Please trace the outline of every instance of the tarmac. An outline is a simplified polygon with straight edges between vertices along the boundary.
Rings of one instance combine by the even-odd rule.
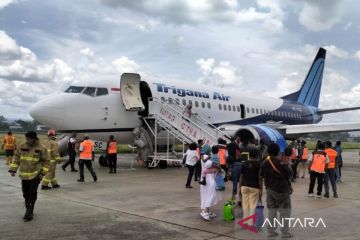
[[[241,228],[237,223],[240,219],[230,222],[223,221],[223,205],[231,194],[232,184],[228,183],[221,202],[212,210],[218,215],[210,222],[204,221],[200,216],[200,202],[199,185],[196,181],[192,183],[193,189],[186,189],[185,184],[187,173],[187,168],[170,167],[166,169],[154,169],[150,170],[143,168],[130,169],[130,161],[131,155],[122,154],[118,156],[118,174],[109,174],[108,169],[101,167],[95,160],[94,168],[98,175],[98,182],[94,183],[87,169],[85,169],[85,183],[78,183],[79,174],[69,171],[63,172],[59,166],[57,170],[57,179],[62,188],[44,191],[39,189],[38,200],[36,204],[34,220],[30,222],[24,222],[22,218],[25,211],[19,178],[10,176],[2,157],[0,161],[0,240],[32,239],[36,240],[49,239],[85,240],[114,239],[209,239],[216,240],[239,239],[267,239],[266,228],[256,233]],[[343,153],[345,164],[342,172],[344,183],[338,184],[339,198],[320,199],[310,198],[306,196],[309,180],[308,175],[293,184],[294,190],[292,197],[292,217],[301,219],[308,218],[322,219],[326,227],[322,225],[315,227],[301,227],[299,224],[289,230],[294,234],[294,239],[349,239],[354,240],[360,238],[360,170],[359,153],[354,151]],[[263,199],[265,205],[265,195]]]

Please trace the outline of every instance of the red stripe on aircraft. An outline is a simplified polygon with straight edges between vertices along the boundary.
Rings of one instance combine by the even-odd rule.
[[[121,89],[119,88],[111,88],[111,91],[114,92],[120,92]]]

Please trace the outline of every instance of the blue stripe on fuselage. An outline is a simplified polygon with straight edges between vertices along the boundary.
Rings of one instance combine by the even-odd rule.
[[[264,114],[249,118],[242,119],[231,121],[227,121],[214,123],[215,126],[218,126],[226,124],[243,125],[258,124],[265,123],[269,121],[282,122],[282,124],[292,125],[301,124],[310,124],[319,122],[322,119],[316,113],[316,108],[293,102],[287,101],[285,100],[282,106],[269,114]],[[297,118],[285,116],[274,116],[273,114],[275,111],[284,113],[299,114],[301,115],[301,118]]]

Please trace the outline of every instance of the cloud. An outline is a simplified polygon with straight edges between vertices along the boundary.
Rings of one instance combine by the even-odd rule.
[[[343,7],[342,5],[344,1],[342,0],[315,0],[317,1],[309,0],[304,0],[304,6],[301,11],[299,15],[299,22],[308,30],[316,32],[330,29],[337,23],[340,21],[343,14]]]
[[[346,51],[337,47],[334,45],[330,45],[328,46],[324,46],[324,47],[327,51],[328,55],[336,57],[341,59],[345,59],[349,58],[349,53]]]
[[[258,21],[263,21],[266,26],[270,26],[274,29],[282,29],[283,25],[284,13],[281,8],[278,0],[256,0],[258,11],[254,6],[247,9],[241,9],[239,2],[235,0],[215,1],[217,0],[205,1],[190,1],[192,0],[176,1],[144,0],[134,1],[100,0],[101,3],[107,6],[115,8],[125,8],[137,13],[139,12],[153,18],[162,20],[164,22],[180,25],[184,24],[193,25],[201,24],[210,22],[237,23],[242,23]],[[110,18],[105,18],[106,21],[111,22],[119,22]],[[124,22],[124,20],[120,20],[120,22]]]
[[[0,10],[4,8],[12,3],[16,3],[18,1],[16,0],[0,0]]]
[[[357,51],[356,51],[355,55],[354,53],[354,58],[359,61],[360,61],[360,50],[359,50]]]
[[[241,82],[242,78],[241,76],[237,75],[237,71],[235,67],[231,63],[227,61],[220,61],[218,64],[213,58],[205,59],[201,58],[196,61],[196,65],[197,64],[201,73],[201,77],[197,80],[201,83],[205,84],[209,84],[221,87],[232,87],[236,85],[239,86]]]
[[[134,61],[131,60],[124,56],[123,57],[116,59],[112,61],[112,65],[114,66],[118,73],[131,72],[137,72],[140,70],[140,66]]]
[[[94,57],[94,52],[89,48],[82,48],[84,49],[80,49],[80,53],[90,59]]]

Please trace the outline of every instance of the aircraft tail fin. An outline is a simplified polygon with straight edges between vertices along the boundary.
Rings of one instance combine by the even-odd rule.
[[[315,107],[318,107],[321,88],[323,73],[325,61],[326,51],[324,48],[320,48],[314,60],[304,81],[301,87],[298,91],[282,97],[281,98],[285,100],[295,101],[303,104],[308,105]]]

